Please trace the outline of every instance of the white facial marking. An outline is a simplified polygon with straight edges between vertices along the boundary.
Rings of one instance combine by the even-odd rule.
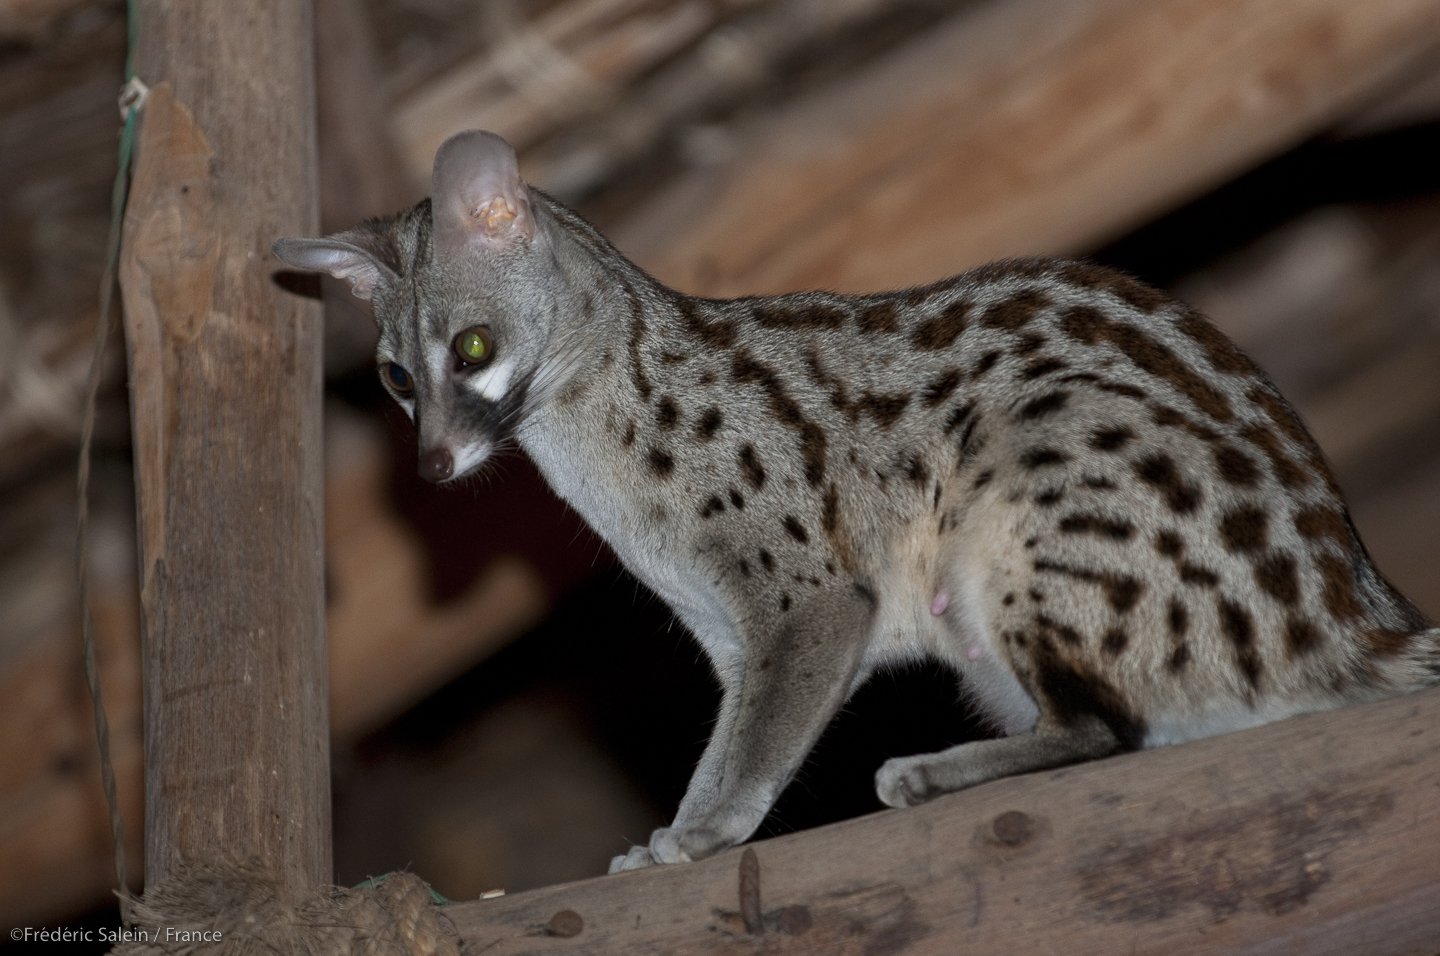
[[[483,464],[489,457],[493,449],[493,444],[487,440],[454,448],[452,452],[454,463],[454,478],[461,477]]]
[[[466,386],[490,401],[499,401],[508,391],[514,366],[509,362],[501,362],[470,376]]]

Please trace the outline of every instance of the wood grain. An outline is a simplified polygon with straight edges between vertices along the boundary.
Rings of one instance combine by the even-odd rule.
[[[619,246],[656,275],[686,291],[710,295],[754,294],[817,287],[864,291],[923,283],[1005,255],[1082,252],[1313,134],[1440,49],[1440,0],[1399,0],[1374,6],[1334,0],[1275,3],[1271,0],[1091,0],[1062,4],[1040,0],[974,4],[945,25],[864,72],[763,116],[734,135],[729,163],[696,170],[610,232]]]
[[[1440,936],[1440,800],[1440,695],[1440,689],[1357,708],[1298,718],[1200,742],[996,782],[908,810],[887,812],[734,850],[693,865],[655,868],[449,907],[468,953],[502,956],[560,953],[690,954],[713,953],[935,954],[1291,953],[1382,956],[1433,953]],[[748,851],[758,858],[758,877],[745,868]]]
[[[299,895],[331,877],[322,551],[321,377],[318,308],[275,284],[269,244],[280,235],[313,234],[316,224],[310,5],[289,0],[241,4],[178,4],[141,0],[136,72],[153,89],[144,107],[122,257],[139,519],[146,770],[146,886],[164,878],[179,863],[257,859]]]

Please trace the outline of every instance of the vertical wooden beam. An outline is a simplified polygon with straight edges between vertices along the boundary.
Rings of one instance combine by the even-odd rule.
[[[254,0],[244,3],[175,3],[141,0],[134,72],[152,88],[143,110],[122,258],[140,530],[146,770],[146,885],[152,887],[183,862],[261,861],[296,896],[331,879],[327,695],[323,619],[320,315],[315,305],[276,287],[268,245],[279,235],[312,234],[316,226],[311,6],[308,0]]]

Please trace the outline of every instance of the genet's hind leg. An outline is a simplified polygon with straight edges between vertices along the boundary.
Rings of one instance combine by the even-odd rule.
[[[966,743],[935,753],[895,758],[886,761],[876,775],[877,794],[884,804],[898,808],[916,805],[938,796],[1006,776],[1042,770],[1106,756],[1127,748],[1113,730],[1100,720],[1086,720],[1063,726],[1043,719],[1034,731],[998,739]]]

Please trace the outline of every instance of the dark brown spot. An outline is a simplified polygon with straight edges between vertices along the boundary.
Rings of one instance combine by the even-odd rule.
[[[1035,496],[1033,500],[1036,505],[1043,507],[1051,507],[1063,500],[1064,494],[1063,488],[1052,488],[1039,493]]]
[[[1040,468],[1062,464],[1068,461],[1068,456],[1063,452],[1053,448],[1043,447],[1030,448],[1023,453],[1020,460],[1022,465],[1029,470],[1035,470]]]
[[[695,427],[695,434],[702,441],[711,441],[723,423],[723,415],[718,408],[711,406],[702,413]]]
[[[972,380],[977,380],[989,372],[999,360],[1002,353],[997,350],[990,350],[982,355],[972,371],[970,376]]]
[[[1322,597],[1327,609],[1334,618],[1342,620],[1358,617],[1363,614],[1363,607],[1355,591],[1353,571],[1348,563],[1342,559],[1330,554],[1321,554],[1316,557],[1316,562],[1322,577]]]
[[[984,443],[983,438],[974,438],[980,420],[978,415],[966,423],[960,436],[958,446],[959,456],[962,463],[970,454],[978,454]]]
[[[1125,631],[1118,629],[1110,629],[1103,635],[1101,643],[1102,651],[1111,656],[1117,656],[1125,650],[1128,645],[1128,635]]]
[[[1024,290],[989,306],[980,317],[979,322],[983,326],[1014,331],[1023,327],[1033,320],[1039,312],[1049,307],[1051,303],[1050,298],[1042,292],[1035,290]]]
[[[1098,720],[1111,731],[1120,747],[1127,749],[1137,749],[1145,736],[1145,724],[1131,712],[1116,689],[1101,677],[1077,663],[1061,660],[1048,641],[1037,639],[1032,657],[1035,668],[1035,678],[1046,708],[1059,724],[1071,726],[1087,721]],[[1017,634],[1016,645],[1023,646]]]
[[[760,326],[775,328],[819,330],[840,328],[845,321],[846,311],[822,304],[769,300],[759,300],[754,305],[752,313]]]
[[[1120,575],[1111,575],[1104,584],[1108,602],[1117,612],[1126,613],[1133,609],[1143,592],[1144,588],[1143,584],[1136,578]]]
[[[1084,344],[1108,344],[1119,350],[1137,367],[1148,374],[1168,382],[1185,395],[1199,409],[1216,420],[1227,421],[1235,417],[1228,399],[1165,345],[1134,325],[1113,320],[1097,309],[1087,306],[1075,306],[1063,312],[1060,322],[1062,330],[1073,339]]]
[[[745,503],[745,499],[738,489],[730,488],[728,494],[731,505],[738,510],[743,510]]]
[[[1362,639],[1373,654],[1379,657],[1392,657],[1407,651],[1415,642],[1417,635],[1412,631],[1388,629],[1372,629],[1362,633]]]
[[[747,443],[740,446],[738,458],[742,473],[746,481],[756,490],[762,489],[766,480],[766,473],[753,446]]]
[[[1290,457],[1281,446],[1280,440],[1269,428],[1259,424],[1250,424],[1240,431],[1241,437],[1251,443],[1263,454],[1270,466],[1271,472],[1284,487],[1293,489],[1303,487],[1312,481],[1312,474]]]
[[[1157,533],[1155,537],[1155,548],[1161,554],[1172,559],[1178,558],[1183,554],[1185,546],[1182,538],[1175,531],[1166,529]]]
[[[1113,609],[1120,613],[1127,613],[1133,609],[1144,591],[1143,583],[1131,576],[1107,571],[1099,571],[1071,566],[1044,559],[1033,561],[1033,567],[1036,572],[1057,574],[1098,585]]]
[[[1187,633],[1189,624],[1189,614],[1185,605],[1177,598],[1172,596],[1169,603],[1167,621],[1171,635],[1175,637],[1182,637]]]
[[[1188,644],[1182,641],[1176,644],[1167,662],[1167,666],[1170,671],[1177,674],[1185,670],[1191,660],[1191,654]]]
[[[1220,598],[1217,607],[1222,631],[1230,640],[1235,648],[1237,663],[1251,688],[1258,689],[1261,670],[1261,664],[1254,645],[1254,625],[1252,617],[1246,609],[1225,598]]]
[[[1181,514],[1191,513],[1198,507],[1201,497],[1200,488],[1183,480],[1173,459],[1164,453],[1153,453],[1135,462],[1134,469],[1137,476],[1162,494],[1171,510]]]
[[[824,431],[818,426],[806,420],[801,427],[801,449],[807,483],[812,487],[817,487],[823,482],[826,463],[827,440]]]
[[[974,411],[974,402],[968,402],[953,409],[946,421],[945,432],[948,435],[965,424]]]
[[[1055,372],[1063,370],[1069,367],[1068,363],[1061,359],[1051,356],[1040,356],[1028,362],[1021,371],[1021,380],[1032,381]]]
[[[1308,452],[1314,452],[1313,441],[1300,419],[1288,402],[1271,388],[1262,385],[1251,388],[1246,394],[1247,398],[1261,408],[1275,425],[1294,443]]]
[[[1073,628],[1043,614],[1037,614],[1034,618],[1034,624],[1041,632],[1052,635],[1063,643],[1077,648],[1084,642],[1078,631]]]
[[[1215,444],[1214,454],[1217,470],[1221,478],[1230,484],[1241,487],[1252,487],[1259,481],[1260,471],[1254,460],[1233,445],[1225,441]]]
[[[673,398],[669,396],[663,396],[656,405],[656,425],[663,430],[673,429],[679,421],[679,409]]]
[[[628,350],[632,383],[642,401],[648,401],[653,390],[644,367],[641,346],[647,335],[643,309],[636,293],[627,283],[622,286],[630,309],[630,326],[628,340]]]
[[[1254,572],[1256,582],[1264,592],[1286,606],[1295,604],[1299,601],[1300,588],[1297,562],[1293,556],[1285,552],[1271,551],[1255,565]]]
[[[721,499],[717,496],[711,495],[705,502],[699,510],[700,518],[707,519],[716,514],[721,513],[725,510],[725,506]]]
[[[934,351],[950,347],[966,328],[966,317],[971,305],[968,300],[961,299],[952,303],[938,314],[922,321],[916,326],[911,335],[911,342],[916,348],[927,351]]]
[[[973,482],[972,487],[976,489],[982,488],[991,482],[994,476],[994,471],[990,469],[986,469],[978,474]]]
[[[1197,312],[1190,310],[1181,316],[1177,323],[1179,330],[1200,345],[1212,367],[1219,371],[1235,375],[1255,375],[1259,372],[1249,358],[1228,338]]]
[[[1016,417],[1022,422],[1031,421],[1052,415],[1064,409],[1070,397],[1068,392],[1062,391],[1053,391],[1026,402],[1020,409]]]
[[[1179,568],[1179,576],[1183,583],[1209,588],[1217,587],[1220,582],[1219,576],[1212,570],[1187,562],[1182,563]]]
[[[672,474],[675,464],[673,457],[666,450],[656,447],[651,447],[647,455],[647,461],[653,473],[659,478],[667,478]]]
[[[910,453],[907,457],[904,468],[905,478],[914,485],[922,487],[928,483],[929,477],[929,471],[923,459],[917,453]]]
[[[1094,514],[1073,513],[1064,517],[1058,525],[1060,532],[1070,534],[1091,534],[1119,541],[1130,540],[1135,530],[1131,523],[1122,519],[1116,519]]]
[[[799,434],[806,479],[812,487],[818,487],[823,480],[826,461],[826,436],[822,429],[804,416],[799,406],[788,394],[774,370],[758,361],[745,350],[736,352],[732,359],[732,373],[737,383],[752,383],[758,385],[767,396],[772,415],[783,424],[796,430]]]
[[[791,596],[787,593],[782,593],[780,600],[780,609],[782,613],[790,611],[791,605]]]
[[[1305,655],[1318,650],[1321,640],[1321,635],[1310,621],[1302,617],[1292,616],[1286,621],[1285,640],[1288,653],[1293,657]]]
[[[622,445],[627,448],[633,446],[636,439],[636,423],[632,420],[627,423],[626,429],[622,437]]]
[[[1208,442],[1215,442],[1222,439],[1221,433],[1215,429],[1197,421],[1193,418],[1168,405],[1156,405],[1151,407],[1151,417],[1155,423],[1164,427],[1177,428]]]
[[[702,306],[697,300],[687,297],[680,297],[676,304],[682,327],[686,333],[707,347],[717,350],[729,349],[735,345],[738,338],[738,324],[732,319],[719,318],[711,319],[702,314]]]
[[[1226,549],[1232,552],[1251,553],[1261,551],[1268,545],[1269,515],[1258,507],[1245,505],[1229,511],[1220,519],[1219,530],[1222,542]]]
[[[866,390],[857,400],[855,404],[858,411],[871,417],[881,429],[891,428],[908,406],[913,396],[909,393],[874,393]]]
[[[758,557],[764,570],[768,572],[773,572],[775,565],[773,557],[769,551],[765,549],[761,549],[758,553]]]
[[[930,382],[923,391],[923,401],[926,407],[933,408],[945,401],[956,389],[960,383],[962,377],[959,370],[953,368],[946,371]]]
[[[891,333],[898,331],[899,327],[899,315],[896,303],[892,301],[883,301],[871,305],[864,309],[857,317],[857,322],[861,331],[868,334]]]
[[[1096,388],[1105,392],[1142,401],[1148,399],[1148,393],[1143,389],[1127,383],[1101,380],[1095,383]]]
[[[1303,537],[1309,540],[1323,540],[1327,538],[1347,549],[1351,546],[1351,535],[1350,524],[1344,512],[1336,508],[1324,505],[1308,505],[1296,513],[1294,524],[1297,532]]]
[[[1047,339],[1044,335],[1037,332],[1030,332],[1023,335],[1017,340],[1012,349],[1013,353],[1018,356],[1024,356],[1032,354],[1046,344]]]
[[[1139,311],[1149,313],[1164,307],[1172,301],[1167,294],[1114,269],[1093,263],[1077,262],[1066,266],[1060,273],[1061,278],[1074,284],[1094,289],[1114,296]]]
[[[1136,437],[1135,433],[1129,426],[1108,426],[1096,430],[1092,435],[1089,445],[1096,450],[1110,452],[1114,452],[1121,449]]]
[[[802,544],[808,543],[809,536],[806,530],[799,520],[792,515],[786,515],[782,522],[784,528],[789,535],[796,541]]]

